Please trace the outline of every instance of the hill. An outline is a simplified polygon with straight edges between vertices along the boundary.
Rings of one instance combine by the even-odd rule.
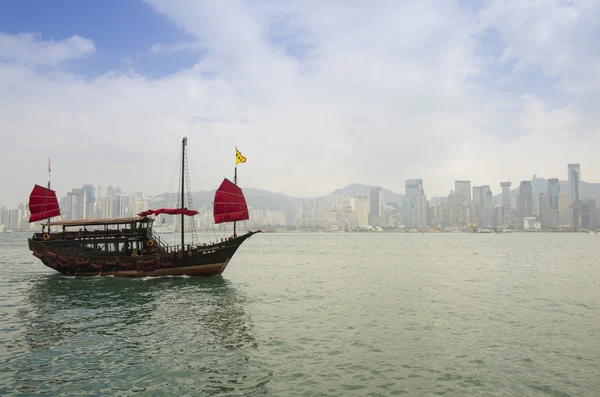
[[[365,196],[369,198],[371,187],[375,186],[355,183],[334,191],[329,195],[347,195],[351,197]],[[382,187],[383,203],[393,202],[401,205],[403,194],[397,193]]]

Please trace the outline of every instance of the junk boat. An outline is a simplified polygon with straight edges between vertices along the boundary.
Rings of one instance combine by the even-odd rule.
[[[185,207],[184,196],[187,171],[185,166],[187,138],[182,140],[181,208],[163,208],[142,212],[136,217],[125,218],[59,221],[48,221],[42,224],[42,231],[28,239],[29,249],[45,265],[63,274],[81,276],[145,277],[180,275],[195,276],[210,276],[222,274],[241,244],[252,235],[261,231],[250,231],[238,237],[235,222],[249,219],[247,205],[242,191],[237,185],[237,164],[246,160],[236,148],[236,165],[233,183],[225,178],[215,193],[213,206],[215,224],[233,221],[233,235],[218,242],[209,244],[185,244],[184,227],[181,228],[181,245],[168,245],[152,229],[154,219],[150,215],[168,214],[181,216],[181,226],[185,225],[185,217],[192,217],[199,212]],[[29,197],[30,223],[47,220],[61,215],[55,191],[51,190],[49,181],[47,188],[36,184]],[[191,205],[191,190],[188,198]],[[191,229],[196,233],[191,221]]]

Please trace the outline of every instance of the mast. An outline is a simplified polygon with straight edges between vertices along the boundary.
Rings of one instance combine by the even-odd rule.
[[[237,161],[235,167],[234,180],[234,184],[237,185]],[[236,237],[236,221],[234,221],[233,224],[233,236]]]
[[[49,176],[48,181],[48,190],[51,190],[51,161],[49,157],[48,159],[48,172]],[[49,222],[53,221],[52,220],[52,218],[49,218]],[[50,230],[50,227],[47,228]]]
[[[182,141],[182,161],[181,166],[182,164],[181,171],[181,206],[182,210],[181,217],[181,250],[184,251],[184,216],[185,216],[183,212],[184,204],[185,179],[184,177],[185,167],[185,150],[187,143],[187,137],[184,137]]]

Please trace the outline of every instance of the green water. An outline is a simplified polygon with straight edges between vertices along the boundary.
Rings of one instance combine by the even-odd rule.
[[[513,234],[509,235],[435,234],[259,234],[246,241],[222,277],[206,279],[174,278],[131,280],[108,278],[68,278],[49,271],[27,251],[25,233],[0,234],[0,395],[287,396],[468,396],[599,396],[600,388],[600,235],[572,234]]]

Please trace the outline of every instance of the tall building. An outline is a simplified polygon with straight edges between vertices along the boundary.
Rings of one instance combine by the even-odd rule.
[[[72,189],[72,192],[67,193],[65,213],[65,218],[69,220],[82,220],[86,219],[87,212],[86,211],[86,205],[87,201],[86,196],[86,190],[82,189]]]
[[[104,197],[102,198],[101,199],[101,218],[106,219],[114,218],[115,216],[115,200],[110,198],[111,197]]]
[[[116,194],[115,201],[115,217],[125,217],[126,209],[126,194],[122,194],[118,193],[120,194]]]
[[[380,187],[370,187],[370,212],[369,216],[370,220],[369,224],[373,226],[377,226],[379,222],[379,217],[381,216],[382,198],[382,193]]]
[[[132,216],[135,216],[140,213],[148,210],[148,205],[147,201],[143,200],[138,200],[134,201],[133,206]]]
[[[560,192],[560,188],[559,179],[557,178],[552,178],[548,179],[548,192],[550,203],[550,208],[557,208],[558,204],[558,195]]]
[[[573,213],[570,202],[570,197],[568,193],[558,193],[558,208],[559,226],[564,227],[571,227],[573,224]]]
[[[414,202],[414,211],[415,215],[414,226],[422,228],[428,226],[428,205],[425,193],[423,189],[420,189],[416,197],[413,198]]]
[[[494,225],[494,206],[493,195],[490,189],[485,193],[484,210],[485,210],[483,222],[480,224],[483,226],[489,226]]]
[[[423,188],[423,180],[421,179],[411,179],[405,181],[405,195],[411,197],[416,197]]]
[[[485,202],[486,193],[491,190],[490,189],[489,185],[485,185],[481,186],[473,186],[473,198],[472,213],[472,217],[476,224],[483,226],[487,225]]]
[[[365,196],[359,196],[356,201],[356,215],[357,219],[358,227],[367,226],[369,223],[369,214],[370,210],[369,205],[369,198]]]
[[[406,228],[415,227],[414,215],[413,217],[414,207],[413,198],[406,195],[402,197],[402,222]]]
[[[502,205],[501,216],[499,215],[497,220],[499,225],[507,226],[512,224],[512,219],[511,196],[511,186],[512,186],[511,182],[501,182],[502,194]]]
[[[471,181],[466,181],[456,180],[455,183],[455,194],[460,194],[463,198],[463,199],[462,203],[466,204],[470,204],[472,199],[471,194]]]
[[[546,194],[540,193],[539,200],[540,202],[539,207],[541,226],[543,228],[548,228],[552,227],[551,217],[550,210],[551,209],[550,204],[550,196]]]
[[[103,197],[106,197],[106,190],[104,186],[102,185],[98,185],[97,188],[96,193],[97,199],[99,199]]]
[[[95,188],[91,184],[87,184],[82,186],[83,189],[86,193],[86,218],[88,219],[92,218],[93,210],[93,205],[96,200],[95,192]]]
[[[532,193],[532,186],[530,181],[521,181],[519,189],[519,228],[523,228],[523,222],[525,217],[531,217],[533,213],[533,209],[532,206],[533,202]]]
[[[501,182],[502,194],[502,206],[511,206],[511,182]]]
[[[600,215],[598,212],[596,203],[596,199],[588,199],[586,202],[588,217],[588,227],[591,228],[596,228],[600,226]]]
[[[581,180],[580,164],[568,164],[568,179],[570,190],[570,194],[571,204],[574,204],[583,199]]]

